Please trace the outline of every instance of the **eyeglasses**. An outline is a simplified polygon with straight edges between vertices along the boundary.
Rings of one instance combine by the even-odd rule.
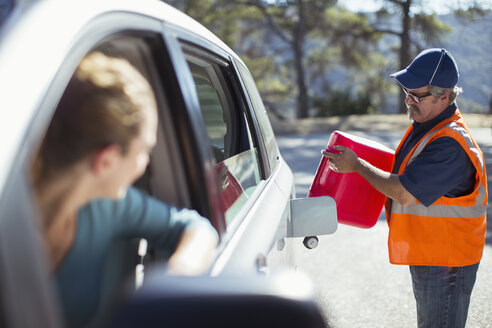
[[[414,102],[418,104],[419,104],[421,99],[432,95],[432,93],[428,92],[424,94],[419,96],[414,94],[410,92],[404,87],[401,85],[402,88],[407,98],[409,96],[412,100]],[[433,73],[427,85],[431,85],[437,72],[438,71],[444,56],[446,54],[446,50],[445,49],[441,49],[441,54]]]
[[[432,95],[432,93],[430,92],[428,92],[422,95],[416,95],[408,91],[406,88],[402,87],[403,90],[406,96],[411,98],[412,100],[413,101],[418,104],[422,98],[424,98]]]

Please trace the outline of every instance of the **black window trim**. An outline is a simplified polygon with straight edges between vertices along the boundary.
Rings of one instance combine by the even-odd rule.
[[[236,81],[235,85],[239,85],[241,89],[236,91],[243,99],[244,104],[249,108],[245,111],[249,117],[251,123],[254,127],[254,131],[252,131],[253,136],[256,140],[255,141],[260,151],[259,155],[261,159],[260,164],[260,168],[262,171],[262,178],[267,181],[271,174],[271,170],[269,162],[268,155],[265,144],[263,134],[258,122],[254,108],[246,87],[243,81],[235,60],[231,58],[232,67]]]
[[[184,161],[188,178],[193,208],[197,209],[202,215],[209,218],[220,235],[226,231],[225,219],[221,210],[220,195],[215,169],[215,160],[210,147],[203,147],[201,140],[209,140],[202,120],[199,102],[194,86],[194,82],[179,41],[177,30],[167,29],[162,32],[166,47],[166,61],[172,63],[172,69],[167,69],[166,76],[172,77],[171,83],[166,83],[169,105],[176,110],[171,111],[175,123],[178,140],[183,151]],[[201,168],[197,171],[197,165]]]

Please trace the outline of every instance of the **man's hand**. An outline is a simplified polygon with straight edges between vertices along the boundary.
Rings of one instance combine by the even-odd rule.
[[[351,149],[347,147],[341,146],[334,146],[333,148],[339,152],[336,153],[332,152],[328,152],[322,149],[322,155],[330,160],[330,166],[335,172],[344,173],[356,172],[361,165],[358,157],[355,152]]]
[[[360,175],[376,189],[388,197],[400,203],[404,206],[407,206],[415,203],[416,201],[415,197],[407,191],[401,183],[397,174],[391,174],[390,172],[386,172],[374,166],[357,156],[354,151],[349,148],[342,146],[336,146],[332,147],[339,152],[328,152],[323,149],[322,154],[330,160],[330,166],[335,172],[344,173],[356,172]]]

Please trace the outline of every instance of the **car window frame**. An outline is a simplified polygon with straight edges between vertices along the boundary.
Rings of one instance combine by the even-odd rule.
[[[220,100],[221,111],[228,112],[233,119],[234,124],[228,127],[234,129],[233,144],[229,150],[233,153],[226,152],[225,160],[216,162],[216,165],[227,162],[230,164],[236,162],[242,154],[247,157],[246,151],[253,151],[256,153],[255,160],[255,166],[258,173],[258,180],[254,185],[254,191],[249,196],[253,201],[248,199],[240,198],[245,203],[236,203],[229,209],[234,212],[226,211],[228,208],[223,208],[226,218],[226,226],[228,231],[233,230],[244,218],[247,211],[253,204],[259,193],[257,190],[262,190],[261,186],[265,180],[263,173],[263,165],[260,152],[261,144],[256,141],[253,135],[255,127],[252,124],[243,96],[238,91],[237,79],[233,79],[234,70],[230,62],[218,57],[214,54],[199,48],[189,43],[183,43],[183,51],[187,61],[200,66],[200,62],[204,65],[209,65],[213,71],[212,75],[216,83],[214,87]],[[231,185],[244,186],[232,176],[229,176],[229,181]],[[201,108],[200,110],[203,124],[206,125]],[[234,171],[234,167],[230,167],[231,170]],[[234,213],[232,217],[227,215]],[[196,90],[194,82],[193,88]],[[198,91],[196,96],[199,98]],[[227,207],[228,204],[222,204]]]
[[[243,97],[243,100],[246,107],[244,110],[254,129],[250,129],[253,140],[258,146],[261,165],[263,166],[262,173],[262,179],[267,180],[271,176],[271,172],[270,168],[264,165],[268,165],[268,156],[260,127],[248,92],[242,80],[242,76],[237,67],[237,63],[240,59],[235,57],[217,45],[209,41],[197,36],[190,32],[186,31],[178,31],[172,26],[168,26],[168,37],[175,37],[177,41],[187,43],[203,51],[204,55],[208,54],[213,57],[217,58],[231,65],[232,76],[230,78],[235,80],[235,83],[231,86],[235,92]],[[197,96],[193,104],[196,108],[194,109],[199,111],[199,104]]]
[[[191,44],[187,43],[188,44],[182,44],[183,48],[183,52],[187,61],[191,61],[195,60],[202,61],[208,63],[212,65],[209,69],[213,70],[214,76],[212,83],[212,87],[217,91],[217,87],[221,87],[224,83],[223,79],[224,71],[229,65],[228,63],[216,58],[209,54],[200,51],[195,48]],[[225,102],[227,107],[230,107],[233,100],[230,97],[229,93],[225,94],[227,93],[223,89],[219,89],[220,91],[218,97],[222,108]],[[234,151],[233,147],[237,142],[236,136],[232,136],[229,141],[228,144],[224,144],[224,150],[227,150],[226,155]],[[237,117],[227,117],[226,126],[234,126],[238,119]],[[203,115],[201,109],[200,111],[201,115]]]
[[[280,162],[280,152],[275,142],[275,153],[271,154],[268,148],[264,129],[264,125],[268,124],[271,133],[275,139],[275,136],[270,121],[260,124],[257,111],[261,110],[253,105],[252,95],[244,80],[246,78],[239,67],[240,65],[244,71],[248,73],[249,77],[254,84],[252,87],[254,87],[256,92],[259,97],[259,100],[263,103],[258,88],[257,90],[256,82],[248,68],[242,63],[234,59],[233,58],[232,63],[240,82],[244,98],[250,109],[251,115],[255,125],[255,129],[259,134],[258,139],[261,139],[262,145],[262,154],[264,166],[264,171],[265,177],[270,177],[278,167]]]
[[[219,252],[242,223],[247,215],[248,211],[261,194],[264,188],[265,180],[264,169],[260,171],[261,179],[257,189],[253,194],[248,203],[238,214],[239,220],[234,220],[234,224],[227,227],[222,209],[219,186],[215,169],[215,158],[210,147],[199,147],[199,141],[208,139],[192,75],[185,58],[182,45],[187,44],[201,52],[206,56],[221,60],[232,66],[232,58],[230,54],[215,44],[192,33],[170,26],[166,29],[165,38],[170,57],[175,60],[173,63],[175,71],[180,73],[177,79],[183,93],[182,105],[187,108],[188,119],[191,121],[187,131],[197,132],[194,136],[195,146],[198,150],[194,158],[187,153],[188,160],[197,160],[203,162],[203,171],[204,177],[202,181],[210,203],[210,218],[219,234],[221,241]],[[255,128],[251,129],[251,136],[259,149],[260,168],[263,164],[265,153],[264,146],[261,135],[257,130],[257,125],[253,120],[253,116],[249,108],[244,111],[248,119],[252,120],[249,125],[254,124]],[[240,92],[240,96],[244,98],[245,92],[237,85],[232,88],[234,92]],[[236,82],[240,80],[235,69],[230,69]],[[182,134],[181,138],[188,138]]]
[[[253,224],[256,226],[261,223],[257,216],[252,221],[251,209],[254,213],[258,207],[264,206],[257,201],[265,198],[264,190],[276,190],[273,179],[273,175],[280,166],[277,166],[275,171],[270,171],[268,167],[264,167],[262,178],[258,187],[247,204],[238,214],[238,220],[234,220],[232,224],[222,231],[219,232],[221,240],[217,250],[217,257],[213,266],[212,274],[219,272],[224,268],[225,262],[229,261],[229,255],[238,248],[237,241],[241,239],[245,231],[249,230],[249,226]],[[245,113],[249,122],[251,137],[255,139],[255,144],[260,150],[258,155],[260,159],[260,163],[264,164],[267,157],[265,146],[256,116],[247,92],[237,69],[232,66],[230,70],[231,74],[228,78],[233,82],[231,87],[237,96],[242,98],[242,102],[245,107]],[[212,44],[193,37],[185,37],[179,35],[175,37],[178,41],[190,43],[194,47],[202,51],[229,63],[232,65],[235,57]],[[190,93],[195,93],[194,105],[196,106],[196,111],[200,114],[199,102],[191,73],[188,68],[186,71],[181,70],[182,74],[189,75],[189,89]],[[211,150],[209,148],[208,152],[214,163],[216,163]],[[215,184],[213,192],[218,192],[218,184]],[[199,114],[200,122],[204,127],[203,119]],[[252,262],[251,267],[256,266],[256,262]],[[202,130],[206,133],[205,126]],[[215,198],[220,197],[217,193]]]
[[[171,105],[181,110],[171,110],[176,128],[175,128],[179,144],[182,150],[183,160],[188,177],[193,208],[198,210],[202,215],[209,218],[220,236],[226,231],[225,219],[222,213],[217,179],[214,168],[215,160],[210,147],[203,147],[201,140],[208,140],[208,136],[202,120],[199,102],[194,86],[193,79],[180,44],[182,38],[200,39],[191,35],[187,32],[171,25],[167,25],[162,32],[166,47],[166,58],[171,64],[168,74],[172,75],[175,82],[174,92],[169,92]]]

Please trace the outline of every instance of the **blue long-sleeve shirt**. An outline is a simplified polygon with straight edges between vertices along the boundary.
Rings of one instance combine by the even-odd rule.
[[[425,206],[429,206],[442,196],[451,197],[457,197],[468,194],[473,191],[476,171],[471,161],[466,152],[458,142],[450,137],[441,137],[429,143],[419,155],[405,169],[405,173],[399,176],[400,181],[407,191],[409,192]],[[425,123],[420,123],[414,122],[412,131],[400,150],[396,155],[396,160],[393,173],[397,173],[405,157],[420,139],[435,126],[441,122],[454,114],[457,108],[456,104],[452,104],[437,117]]]

